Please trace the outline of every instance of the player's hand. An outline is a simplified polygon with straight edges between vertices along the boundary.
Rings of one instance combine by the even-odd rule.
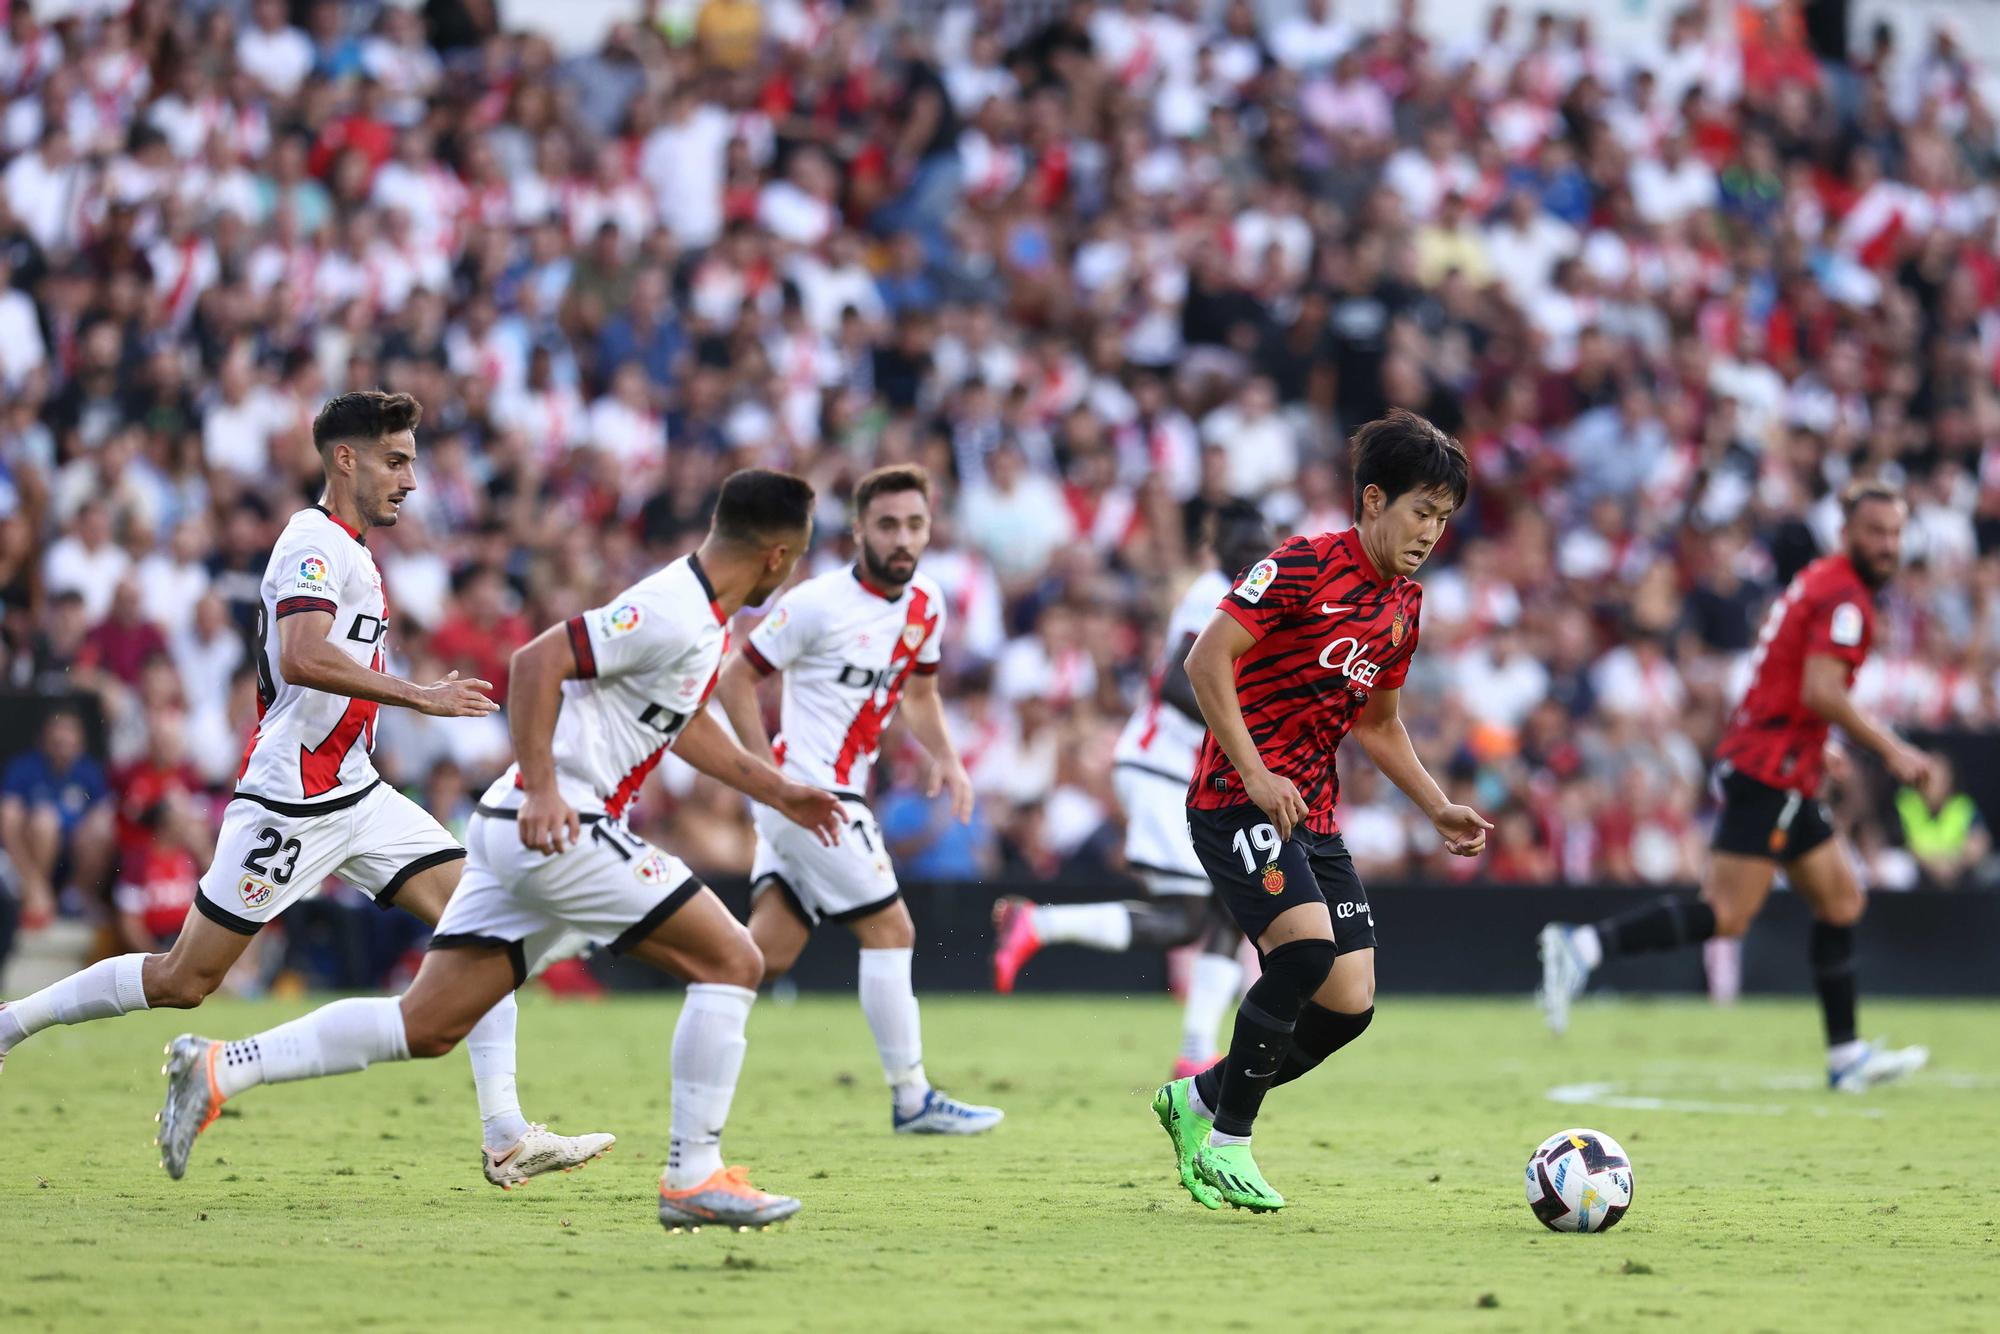
[[[526,791],[517,819],[519,833],[524,846],[548,855],[557,855],[576,845],[581,839],[581,822],[577,813],[556,790]]]
[[[975,796],[970,778],[961,762],[954,761],[949,765],[934,766],[926,796],[934,798],[942,791],[949,791],[953,816],[961,824],[968,823],[973,813]]]
[[[420,689],[417,710],[428,715],[442,717],[479,717],[497,712],[501,706],[486,693],[494,688],[492,683],[476,678],[460,680],[458,672],[454,670],[441,680]]]
[[[1471,808],[1463,805],[1452,804],[1446,806],[1433,817],[1433,824],[1443,839],[1448,852],[1455,856],[1470,857],[1479,855],[1485,849],[1487,833],[1495,827]]]
[[[1933,806],[1940,804],[1947,794],[1947,781],[1942,763],[1934,755],[1899,741],[1883,758],[1891,774],[1899,784],[1916,788]]]
[[[790,783],[775,804],[775,809],[797,824],[813,832],[823,845],[829,847],[837,845],[845,822],[843,809],[839,798],[832,793],[803,784]]]
[[[1281,841],[1288,840],[1295,827],[1303,821],[1308,813],[1307,805],[1293,782],[1266,769],[1243,778],[1246,795],[1273,823]]]

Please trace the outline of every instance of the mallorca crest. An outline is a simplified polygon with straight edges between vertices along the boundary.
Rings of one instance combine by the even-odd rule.
[[[1284,891],[1286,883],[1285,873],[1278,865],[1272,863],[1266,865],[1262,873],[1262,885],[1267,894],[1278,895]]]
[[[1405,615],[1399,610],[1391,623],[1390,631],[1391,649],[1399,647],[1404,636],[1405,624]]]

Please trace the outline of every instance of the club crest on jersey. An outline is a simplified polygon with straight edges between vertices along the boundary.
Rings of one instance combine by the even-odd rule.
[[[299,578],[301,582],[314,585],[324,585],[329,577],[329,566],[324,558],[316,554],[309,554],[302,559],[299,566]]]
[[[1282,893],[1286,885],[1286,876],[1281,867],[1274,863],[1265,865],[1261,875],[1262,885],[1266,893],[1274,896]]]
[[[245,906],[253,909],[260,908],[270,901],[274,893],[272,885],[253,876],[246,875],[239,881],[239,892]]]
[[[622,635],[631,633],[638,628],[642,620],[642,611],[636,604],[626,603],[613,609],[604,616],[604,632],[608,635]]]
[[[1266,559],[1259,562],[1251,568],[1234,591],[1235,596],[1244,602],[1256,604],[1277,578],[1278,566],[1274,560]]]
[[[671,877],[671,868],[663,853],[653,850],[633,864],[633,872],[640,881],[649,885],[662,885]]]
[[[911,624],[904,627],[901,636],[902,642],[905,648],[914,652],[922,643],[925,635],[926,627],[920,624]]]
[[[1399,647],[1405,632],[1405,615],[1399,611],[1394,618],[1391,624],[1390,640],[1392,649]]]

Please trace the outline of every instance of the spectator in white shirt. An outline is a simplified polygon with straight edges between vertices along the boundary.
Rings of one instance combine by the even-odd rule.
[[[1296,434],[1290,421],[1279,410],[1272,380],[1262,375],[1249,378],[1235,398],[1210,412],[1201,423],[1201,439],[1206,446],[1223,449],[1228,458],[1228,485],[1232,495],[1259,496],[1288,487],[1298,474],[1298,452]]]
[[[959,508],[959,531],[964,541],[982,553],[1004,583],[1039,576],[1053,553],[1074,538],[1073,519],[1060,487],[1046,476],[1030,472],[1020,447],[1010,440],[999,445],[985,460],[985,479],[964,488]]]
[[[71,532],[55,541],[49,548],[44,559],[44,580],[50,596],[73,591],[81,598],[87,622],[94,626],[106,616],[117,588],[133,564],[128,553],[113,541],[111,515],[105,504],[94,500],[86,502],[78,511]]]
[[[7,251],[0,250],[0,388],[15,394],[23,388],[29,374],[45,364],[47,357],[46,346],[33,301],[28,295],[12,287],[12,267]]]
[[[1272,53],[1278,63],[1291,70],[1306,73],[1326,69],[1354,45],[1354,35],[1350,28],[1335,17],[1333,0],[1306,0],[1303,10],[1280,22],[1271,34],[1270,43]]]
[[[236,53],[238,64],[267,91],[280,98],[289,98],[296,94],[315,64],[315,53],[310,39],[304,31],[287,24],[285,0],[256,0],[252,10],[252,24],[244,29],[237,38]]]
[[[1703,159],[1689,152],[1685,133],[1673,133],[1662,143],[1659,157],[1640,155],[1630,169],[1629,182],[1638,216],[1650,223],[1660,224],[1680,221],[1690,213],[1714,207],[1718,197],[1718,183],[1714,172]]]

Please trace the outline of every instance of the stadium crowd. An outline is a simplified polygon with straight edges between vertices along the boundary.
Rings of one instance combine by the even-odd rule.
[[[949,591],[945,694],[983,801],[971,828],[952,827],[911,753],[888,765],[878,813],[910,879],[1084,872],[1117,863],[1111,741],[1146,688],[1164,613],[1201,564],[1202,515],[1232,495],[1256,499],[1282,531],[1347,527],[1344,436],[1393,404],[1424,412],[1467,444],[1474,496],[1424,578],[1423,643],[1403,709],[1427,761],[1500,825],[1488,857],[1456,865],[1359,754],[1342,757],[1344,832],[1365,874],[1601,883],[1690,881],[1702,861],[1705,758],[1774,592],[1834,538],[1840,484],[1876,472],[1908,487],[1910,560],[1859,695],[1900,726],[2000,725],[2000,274],[1994,85],[1943,28],[1916,50],[1883,33],[1840,63],[1811,51],[1798,2],[1691,4],[1641,50],[1599,42],[1588,21],[1493,7],[1483,29],[1425,36],[1418,3],[1374,31],[1351,27],[1336,3],[680,1],[566,59],[541,37],[498,31],[491,3],[98,2],[47,25],[15,0],[0,39],[0,679],[17,719],[72,698],[81,716],[14,728],[0,799],[5,881],[30,923],[111,903],[130,942],[177,927],[256,710],[251,648],[264,554],[288,514],[315,497],[309,420],[328,394],[381,384],[423,401],[421,486],[397,526],[370,535],[393,602],[395,667],[425,681],[455,667],[505,686],[510,650],[694,544],[719,479],[751,462],[799,470],[825,497],[815,569],[846,559],[844,490],[872,464],[914,458],[940,480],[936,544],[924,565]],[[382,711],[376,762],[450,823],[509,755],[505,725]],[[699,867],[745,871],[753,838],[739,798],[668,765],[637,821]],[[1888,792],[1850,782],[1843,799],[1876,885],[1958,880],[1984,836],[1909,851]]]

